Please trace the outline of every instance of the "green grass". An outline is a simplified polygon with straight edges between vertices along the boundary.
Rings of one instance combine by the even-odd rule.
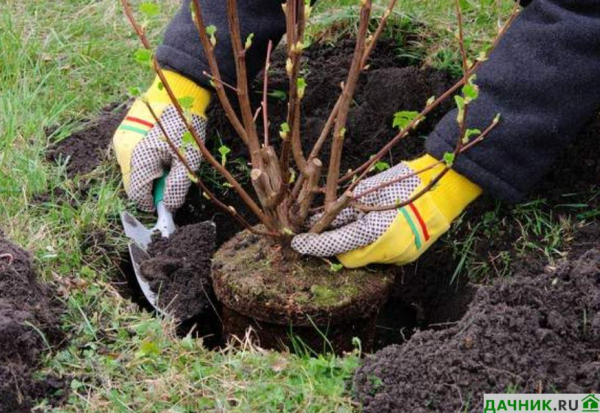
[[[359,363],[358,352],[344,357],[281,354],[259,350],[248,339],[217,353],[203,349],[200,341],[177,338],[170,322],[155,319],[119,295],[110,280],[117,270],[118,250],[124,247],[118,222],[118,211],[126,207],[115,162],[108,163],[87,175],[68,179],[62,167],[45,163],[45,151],[50,144],[67,136],[78,126],[76,120],[93,117],[104,105],[125,99],[128,86],[145,86],[153,75],[133,62],[132,54],[139,46],[124,18],[116,0],[4,1],[0,22],[0,226],[7,236],[33,253],[39,275],[57,286],[67,308],[62,322],[70,340],[66,347],[47,357],[44,369],[74,378],[69,399],[59,412],[193,412],[202,410],[223,411],[348,411],[356,409],[346,383]],[[405,34],[417,31],[409,46],[397,51],[438,67],[456,70],[458,61],[455,48],[452,0],[435,1],[401,0],[392,30]],[[544,212],[537,204],[518,206],[512,218],[523,226],[517,250],[541,249],[545,255],[559,253],[565,229],[555,214]],[[469,48],[475,51],[490,41],[499,16],[505,16],[513,2],[461,0],[467,11]],[[352,29],[356,11],[355,0],[325,0],[320,3],[311,32],[317,36],[336,26],[328,35],[335,36],[342,29]],[[502,276],[470,255],[474,241],[511,224],[492,212],[486,222],[472,228],[473,235],[454,242],[458,256],[464,256],[462,271],[470,274],[476,269],[479,278]],[[160,1],[164,14],[150,26],[150,38],[157,43],[161,28],[175,9],[179,1]],[[583,207],[589,198],[566,199],[564,207],[593,218],[599,211]],[[72,203],[51,198],[42,203],[33,202],[36,195],[63,191]],[[44,129],[59,125],[49,138]],[[90,187],[84,197],[77,191],[82,187]],[[42,402],[38,411],[51,410]]]

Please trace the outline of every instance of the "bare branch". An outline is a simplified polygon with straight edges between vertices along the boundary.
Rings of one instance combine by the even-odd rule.
[[[269,131],[268,108],[268,88],[269,78],[268,74],[270,67],[270,63],[272,50],[273,46],[273,42],[269,41],[268,45],[266,61],[264,70],[263,91],[262,109],[263,119],[263,130],[264,146],[269,146]]]
[[[325,201],[325,207],[326,211],[333,205],[337,196],[338,181],[340,172],[340,165],[343,149],[344,136],[346,132],[346,124],[349,110],[362,67],[362,61],[364,56],[366,39],[372,4],[372,0],[365,0],[361,8],[359,28],[355,50],[349,74],[343,90],[336,119],[326,186]]]
[[[227,95],[223,87],[222,79],[214,51],[215,46],[211,42],[207,34],[201,7],[199,0],[193,0],[192,6],[194,11],[193,15],[193,19],[199,34],[200,40],[203,47],[214,82],[213,86],[222,105],[227,117],[241,139],[246,143],[248,139],[244,128],[231,104]]]

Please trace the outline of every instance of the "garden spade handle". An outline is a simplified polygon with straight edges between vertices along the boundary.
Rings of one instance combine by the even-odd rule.
[[[158,216],[157,222],[155,229],[160,231],[163,237],[169,237],[176,229],[172,214],[166,207],[164,203],[164,194],[166,187],[166,181],[169,174],[169,170],[166,170],[161,178],[155,181],[153,191],[154,203]]]

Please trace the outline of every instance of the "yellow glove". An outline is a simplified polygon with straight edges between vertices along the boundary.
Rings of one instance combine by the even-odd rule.
[[[415,261],[425,251],[444,233],[448,230],[452,221],[474,200],[481,194],[482,189],[451,169],[429,192],[403,208],[379,212],[363,213],[354,208],[347,208],[340,213],[331,226],[336,229],[320,234],[300,234],[293,239],[292,247],[302,254],[324,257],[337,256],[341,263],[348,268],[355,268],[375,263],[402,265]],[[382,188],[360,198],[359,202],[371,206],[382,206],[398,204],[411,198],[425,187],[445,167],[441,165],[428,171]],[[354,194],[358,195],[382,184],[413,173],[432,165],[438,161],[434,158],[426,155],[411,162],[402,163],[388,170],[362,182],[355,188]]]
[[[113,144],[118,162],[121,168],[123,180],[127,194],[141,209],[150,212],[154,210],[152,191],[154,181],[162,176],[164,169],[171,169],[165,186],[164,203],[169,210],[174,211],[183,204],[191,183],[185,167],[178,159],[165,140],[161,131],[144,102],[136,100],[113,137]],[[177,98],[191,97],[193,101],[190,111],[192,115],[192,124],[204,140],[206,127],[206,109],[210,101],[210,92],[200,87],[190,80],[174,72],[164,71],[167,81]],[[177,147],[181,147],[183,135],[187,130],[172,104],[166,91],[158,86],[160,82],[157,77],[143,98],[149,103]],[[187,147],[186,152],[187,161],[194,170],[198,169],[201,161],[201,154],[197,148]]]

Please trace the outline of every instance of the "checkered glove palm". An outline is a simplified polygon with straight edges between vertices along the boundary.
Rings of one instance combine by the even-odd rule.
[[[483,191],[478,186],[463,176],[449,169],[433,188],[405,206],[385,211],[364,213],[354,208],[344,209],[332,224],[332,230],[321,234],[302,234],[295,237],[292,242],[292,247],[302,254],[324,257],[335,255],[343,265],[349,268],[355,268],[375,263],[403,265],[416,260],[443,234],[449,229],[451,222]],[[385,206],[402,204],[413,198],[419,193],[443,171],[445,167],[428,154],[412,161],[403,163],[360,183],[354,192],[357,196],[373,189],[373,192],[359,198],[360,202],[369,206]],[[379,189],[382,184],[397,180],[404,179]],[[417,176],[416,171],[422,171]]]
[[[154,210],[152,191],[155,180],[161,177],[166,169],[170,169],[165,188],[164,199],[165,206],[172,211],[180,208],[183,204],[191,184],[187,169],[167,142],[159,126],[155,124],[147,134],[135,147],[131,160],[131,175],[129,184],[126,189],[129,198],[135,202],[140,209],[150,212]],[[182,147],[182,138],[187,129],[174,106],[168,105],[160,117],[160,120],[168,136],[177,148]],[[202,157],[200,152],[196,147],[187,146],[185,152],[186,161],[193,170],[199,169]],[[200,137],[204,140],[206,133],[206,120],[198,115],[191,115],[192,124]]]
[[[330,231],[320,234],[307,233],[296,236],[293,240],[292,247],[301,254],[322,257],[336,256],[365,246],[373,243],[385,233],[398,215],[399,211],[395,209],[379,212],[364,213],[355,208],[351,207],[343,210],[332,223]],[[398,204],[410,199],[422,180],[418,176],[412,176],[398,183],[395,183],[371,193],[359,199],[360,203],[370,206],[382,206]],[[394,167],[362,182],[355,188],[354,193],[359,194],[403,176],[408,176],[414,172],[405,162]],[[320,214],[309,219],[309,225],[315,222],[320,218]]]

